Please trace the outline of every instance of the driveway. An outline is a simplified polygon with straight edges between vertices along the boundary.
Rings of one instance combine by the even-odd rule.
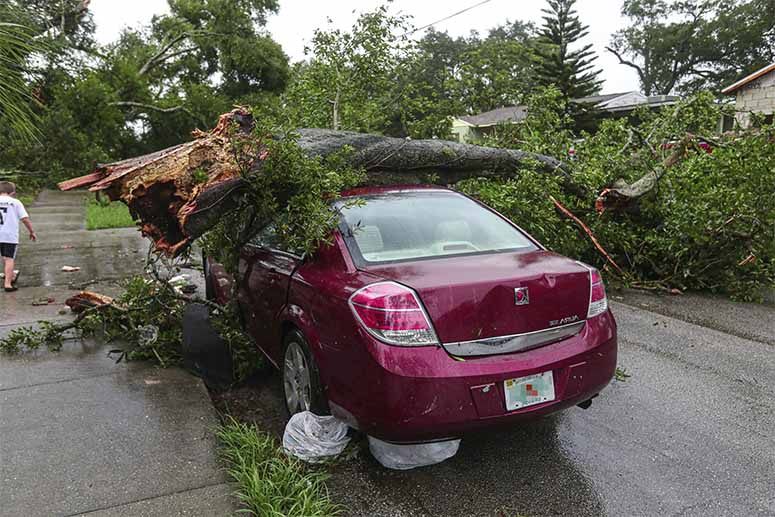
[[[69,341],[61,353],[40,351],[12,357],[0,355],[0,516],[66,516],[73,515],[118,516],[229,515],[236,507],[218,457],[214,429],[219,424],[208,393],[200,380],[179,369],[159,369],[144,363],[117,364],[106,353],[111,347],[88,341]],[[19,264],[22,273],[19,292],[0,294],[0,338],[17,326],[44,319],[60,318],[64,299],[88,283],[90,289],[110,293],[117,291],[116,281],[142,270],[147,243],[134,228],[91,232],[84,230],[84,195],[46,191],[29,209],[39,235],[38,243],[22,243]],[[63,264],[82,268],[76,273],[61,272]],[[53,298],[50,304],[32,306],[42,298]]]
[[[345,504],[350,516],[460,516],[617,515],[640,516],[775,515],[775,308],[692,295],[667,297],[630,293],[612,295],[612,308],[619,322],[620,363],[632,376],[624,382],[614,381],[586,411],[575,407],[557,416],[518,427],[466,437],[457,456],[437,466],[406,472],[395,472],[382,469],[363,448],[357,459],[335,466],[329,485],[335,499]],[[279,434],[283,429],[277,375],[268,373],[259,384],[218,400]]]

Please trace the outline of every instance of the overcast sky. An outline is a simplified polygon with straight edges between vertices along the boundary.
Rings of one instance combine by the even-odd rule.
[[[294,62],[304,58],[303,50],[315,28],[328,26],[327,18],[331,19],[335,27],[345,29],[350,27],[359,12],[368,11],[382,4],[384,0],[280,0],[280,12],[269,19],[268,29]],[[624,26],[625,21],[620,14],[621,0],[578,0],[576,7],[582,22],[590,27],[589,39],[599,56],[597,63],[603,70],[603,93],[623,92],[638,89],[637,75],[630,68],[618,64],[615,58],[604,50],[612,33]],[[541,9],[546,3],[539,0],[492,0],[461,15],[435,25],[436,29],[446,31],[453,36],[465,35],[474,30],[485,34],[489,28],[509,20],[541,22]],[[97,27],[97,39],[102,43],[114,41],[123,27],[134,27],[147,23],[153,15],[167,12],[167,0],[92,0],[91,5]],[[428,24],[475,4],[478,0],[395,0],[390,10],[413,16],[414,25],[418,27]]]

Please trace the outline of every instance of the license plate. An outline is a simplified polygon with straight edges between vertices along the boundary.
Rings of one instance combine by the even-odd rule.
[[[555,394],[552,370],[542,373],[508,380],[504,381],[504,386],[506,405],[506,410],[510,411],[546,402],[555,400]]]

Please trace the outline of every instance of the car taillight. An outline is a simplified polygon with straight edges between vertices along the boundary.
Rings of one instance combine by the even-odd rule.
[[[378,339],[389,344],[407,346],[416,346],[437,344],[438,340],[429,319],[426,314],[416,293],[412,290],[402,285],[392,282],[379,282],[362,288],[354,293],[350,298],[349,303],[358,320],[368,332]]]
[[[601,274],[597,269],[590,268],[590,283],[591,287],[589,308],[587,318],[590,318],[604,313],[608,307],[605,289]]]

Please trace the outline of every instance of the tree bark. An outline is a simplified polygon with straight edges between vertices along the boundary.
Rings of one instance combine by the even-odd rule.
[[[442,184],[451,184],[470,177],[515,176],[535,162],[545,172],[560,175],[570,182],[570,173],[563,163],[551,157],[517,150],[493,148],[441,140],[415,140],[344,131],[321,129],[299,129],[298,145],[310,155],[325,157],[340,151],[346,146],[354,150],[350,160],[351,164],[366,169],[369,184],[387,184],[399,181],[411,183],[427,181],[429,175],[437,173]]]
[[[237,206],[237,197],[247,186],[242,174],[246,164],[238,163],[232,141],[232,132],[235,126],[245,135],[253,130],[253,119],[246,110],[236,109],[221,116],[215,128],[207,133],[196,132],[194,140],[150,154],[113,163],[98,165],[92,173],[60,183],[59,187],[63,190],[87,187],[94,192],[104,191],[112,200],[120,200],[127,204],[134,218],[139,219],[141,232],[153,240],[158,250],[170,256],[175,256],[216,223],[222,215]],[[320,129],[300,129],[298,144],[308,155],[325,157],[342,150],[346,146],[352,149],[351,163],[366,170],[366,184],[431,183],[451,184],[471,177],[514,177],[527,168],[561,176],[569,192],[576,189],[565,166],[554,158],[515,150],[491,148],[438,140],[411,140],[351,132]],[[250,170],[260,175],[260,165],[265,156],[261,150],[256,150],[257,156],[251,157]]]

